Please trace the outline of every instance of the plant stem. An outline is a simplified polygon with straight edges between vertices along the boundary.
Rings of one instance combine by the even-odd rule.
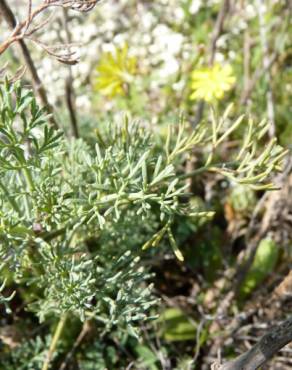
[[[27,217],[29,217],[31,211],[30,202],[30,198],[31,194],[34,190],[35,189],[34,184],[31,173],[29,169],[24,167],[23,169],[22,167],[22,173],[25,180],[25,182],[29,190],[30,191],[26,193],[25,198],[25,205]],[[19,180],[22,182],[22,179]]]
[[[276,354],[279,350],[292,341],[292,317],[290,316],[281,324],[273,328],[266,334],[252,347],[249,350],[233,360],[229,361],[218,367],[218,370],[240,370],[245,369],[250,370],[254,370],[258,369],[263,365]]]
[[[23,173],[27,184],[29,188],[30,192],[34,191],[35,188],[31,173],[28,168],[23,168]]]
[[[21,51],[26,64],[31,75],[34,87],[39,96],[42,103],[47,109],[51,115],[49,118],[51,125],[57,129],[58,125],[53,115],[53,109],[49,102],[46,91],[43,85],[30,53],[24,40],[20,39],[18,42]],[[17,25],[17,21],[14,14],[9,5],[5,0],[0,0],[0,13],[5,20],[9,28],[13,31]]]
[[[268,119],[270,122],[269,134],[270,138],[274,137],[276,133],[275,110],[273,92],[271,86],[272,79],[271,75],[271,71],[269,67],[270,61],[268,40],[267,37],[267,26],[265,20],[266,15],[265,6],[265,2],[261,0],[256,0],[256,7],[258,11],[259,25],[259,30],[260,38],[262,49],[262,60],[263,68],[266,69],[265,78],[267,86],[266,96],[267,112]]]
[[[18,204],[14,201],[16,200],[11,196],[10,195],[7,189],[4,184],[0,181],[0,187],[3,191],[4,194],[14,210],[21,216],[21,212],[19,206],[18,208]]]
[[[72,66],[68,64],[68,75],[65,82],[65,90],[66,102],[70,118],[73,136],[77,138],[79,137],[78,123],[77,116],[75,100],[75,96],[74,83],[73,85],[74,80],[72,70]],[[72,39],[69,27],[70,20],[68,16],[68,9],[63,8],[64,20],[64,28],[66,36],[66,42],[69,46],[72,42]]]
[[[58,341],[61,335],[67,318],[67,314],[66,314],[61,317],[55,330],[55,332],[51,342],[50,347],[45,360],[42,367],[42,370],[48,370],[49,368],[50,362],[55,351],[57,346]]]
[[[72,349],[67,354],[64,361],[63,362],[60,367],[59,370],[64,370],[66,369],[69,362],[77,348],[79,347],[84,338],[90,330],[90,322],[91,321],[87,320],[83,323],[82,329],[73,345]]]
[[[215,169],[217,171],[221,169],[223,170],[227,170],[239,164],[238,163],[237,161],[233,161],[233,162],[222,163],[216,164],[212,164],[206,165],[202,167],[192,171],[186,173],[179,176],[176,176],[181,180],[186,179],[197,175],[207,171],[214,172]]]

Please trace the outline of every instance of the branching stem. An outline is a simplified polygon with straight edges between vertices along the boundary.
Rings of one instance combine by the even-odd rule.
[[[53,355],[56,349],[57,345],[58,342],[64,328],[65,323],[67,318],[67,313],[60,318],[53,337],[51,342],[49,350],[43,365],[42,368],[42,370],[48,370]]]
[[[193,177],[207,171],[212,172],[220,170],[218,169],[223,169],[227,170],[239,164],[238,163],[237,161],[236,161],[232,161],[234,162],[221,163],[217,164],[213,164],[213,163],[199,168],[195,170],[188,172],[177,177],[181,180]]]

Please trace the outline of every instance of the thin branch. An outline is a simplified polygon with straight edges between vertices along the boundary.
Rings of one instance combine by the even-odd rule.
[[[253,346],[250,350],[241,355],[237,358],[224,364],[216,368],[219,370],[254,370],[258,369],[274,356],[279,350],[292,341],[292,316],[291,316],[281,324],[272,329],[259,340],[257,344]]]
[[[244,85],[244,91],[248,89],[250,78],[250,71],[251,51],[251,40],[249,32],[249,29],[247,28],[244,33],[243,48],[243,58],[244,58],[243,62],[244,78],[243,77]]]
[[[220,10],[217,17],[213,33],[212,34],[209,49],[209,58],[208,62],[209,66],[212,66],[214,62],[217,48],[217,44],[218,40],[222,34],[224,28],[224,24],[230,8],[230,0],[223,0],[221,6]],[[194,128],[200,122],[203,116],[205,106],[205,102],[204,101],[200,101],[199,103],[194,121],[192,123]]]
[[[32,25],[33,20],[46,9],[52,5],[48,4],[42,5],[33,12],[30,11],[29,15],[24,21],[17,23],[13,13],[9,7],[5,0],[0,0],[0,7],[5,19],[9,26],[12,30],[12,33],[8,39],[4,43],[0,45],[0,54],[2,54],[9,46],[15,42],[21,41],[28,37],[36,31],[36,29],[39,29],[39,25],[35,28],[29,29]],[[40,47],[43,43],[39,43]]]
[[[263,67],[262,65],[257,68],[254,73],[248,84],[243,91],[240,99],[240,103],[245,105],[250,97],[258,80],[272,67],[277,60],[279,55],[275,52],[269,59],[268,63]]]
[[[85,337],[89,332],[90,330],[90,324],[89,320],[86,320],[83,325],[81,330],[75,342],[74,343],[72,348],[67,354],[59,369],[60,370],[65,370],[67,367],[77,348],[78,348]]]
[[[210,45],[209,58],[209,65],[211,66],[213,65],[216,53],[217,45],[218,40],[221,35],[222,34],[226,17],[229,12],[230,6],[230,0],[223,0],[221,6],[220,10],[218,14],[214,30],[212,36]]]
[[[9,7],[5,0],[0,0],[0,8],[3,13],[4,17],[12,30],[11,34],[0,46],[0,56],[11,44],[28,38],[40,28],[40,25],[34,26],[33,23],[37,17],[41,14],[43,14],[45,10],[55,7],[68,8],[81,12],[86,12],[91,10],[96,5],[99,0],[46,0],[39,6],[36,9],[32,10],[31,0],[29,1],[28,8],[28,14],[26,19],[18,23],[15,22],[14,14]],[[60,58],[60,56],[56,54],[56,58],[62,62],[72,64],[73,61],[77,62],[76,56],[71,54],[66,57]],[[66,45],[63,45],[63,48],[66,52],[67,48]],[[38,45],[42,47],[43,43],[39,42]],[[44,21],[43,25],[49,22],[48,21]],[[51,54],[53,49],[51,48]]]
[[[262,56],[263,68],[266,68],[265,78],[267,86],[266,98],[267,100],[267,115],[269,120],[271,124],[270,123],[269,133],[270,137],[274,137],[276,132],[275,119],[275,111],[273,93],[271,85],[271,77],[270,68],[268,68],[270,61],[269,55],[269,51],[267,37],[267,33],[265,21],[264,16],[265,16],[264,12],[265,2],[261,0],[256,0],[258,12],[260,36],[262,48]]]
[[[223,31],[225,21],[230,8],[230,0],[222,0],[221,7],[217,17],[214,30],[211,38],[209,50],[209,58],[208,62],[209,66],[213,65],[216,53],[217,46],[217,42]],[[191,121],[192,128],[195,129],[202,119],[204,112],[205,107],[205,103],[202,99],[198,104],[195,116]],[[194,165],[191,157],[191,159],[187,161],[186,166],[186,172],[191,173],[193,170]],[[192,179],[188,179],[187,184],[190,191],[191,191],[192,185]]]
[[[53,115],[53,111],[52,107],[49,103],[46,91],[42,83],[30,53],[25,43],[25,41],[20,38],[17,39],[21,51],[27,67],[31,75],[34,87],[39,96],[43,106],[47,107],[48,112],[52,115],[49,118],[51,125],[58,129],[58,125]],[[5,0],[0,0],[0,12],[5,20],[9,28],[13,31],[13,35],[15,32],[15,28],[18,28],[16,19],[11,9]],[[0,54],[6,50],[5,48],[2,52],[1,47],[3,44],[0,47]],[[29,13],[29,18],[33,17]],[[8,46],[12,43],[8,42]]]
[[[250,97],[254,90],[254,88],[257,83],[263,76],[267,76],[268,73],[271,77],[271,70],[273,66],[279,59],[282,55],[281,50],[274,50],[273,53],[269,53],[267,42],[267,39],[264,46],[266,51],[265,61],[257,67],[255,71],[248,82],[245,86],[240,98],[240,104],[246,105]],[[273,31],[283,35],[283,39],[285,39],[285,34],[289,33],[290,28],[291,12],[289,8],[285,9],[285,5],[284,4],[282,15],[281,23],[281,27],[282,31],[281,30]],[[263,37],[261,37],[262,47],[264,53],[263,42]],[[260,22],[263,22],[265,27],[266,27],[264,19]],[[266,35],[263,36],[266,38]],[[259,14],[259,16],[263,16]]]
[[[66,323],[67,315],[65,315],[61,317],[56,328],[54,335],[51,342],[50,347],[42,367],[42,370],[48,370],[50,365],[50,363],[56,349],[57,344],[63,331],[65,323]]]
[[[75,94],[73,82],[74,82],[73,76],[72,69],[71,65],[68,65],[68,75],[65,82],[65,88],[66,102],[68,110],[70,116],[72,131],[74,137],[79,137],[78,126],[78,122],[77,118],[75,101],[76,101],[75,97],[76,95]],[[72,41],[71,34],[69,28],[69,20],[68,13],[67,9],[63,9],[64,19],[64,28],[66,36],[66,42],[71,45]]]
[[[33,42],[59,61],[66,64],[71,65],[77,63],[78,59],[75,52],[71,50],[71,44],[49,46],[32,36],[35,33],[49,23],[51,19],[50,15],[46,20],[34,25],[33,23],[39,15],[49,8],[55,7],[68,8],[82,12],[86,12],[92,9],[96,5],[99,0],[46,0],[39,6],[35,9],[33,9],[31,0],[28,1],[27,18],[23,21],[17,22],[13,12],[8,4],[6,0],[0,0],[0,11],[8,26],[12,31],[10,35],[0,46],[0,55],[6,51],[13,43],[18,43],[24,59],[32,78],[33,84],[35,89],[38,94],[43,105],[47,107],[50,117],[49,119],[53,127],[58,128],[58,125],[53,115],[53,109],[49,102],[46,91],[39,76],[30,53],[25,43],[25,39]],[[74,115],[74,99],[72,91],[72,80],[70,85],[66,83],[67,101],[70,114],[75,136],[78,136],[76,115]]]

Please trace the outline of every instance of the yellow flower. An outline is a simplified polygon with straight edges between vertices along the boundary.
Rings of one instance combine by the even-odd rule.
[[[128,57],[128,46],[124,44],[124,47],[116,49],[114,53],[107,52],[102,55],[99,64],[97,68],[98,75],[95,86],[98,91],[105,95],[109,97],[113,97],[117,95],[124,95],[126,92],[129,85],[133,80],[133,78],[137,71],[137,59],[134,57]]]
[[[233,86],[235,82],[235,77],[233,74],[232,66],[228,65],[223,66],[216,64],[211,67],[203,68],[193,71],[191,76],[192,80],[191,85],[193,92],[190,97],[190,99],[195,100],[204,100],[210,102],[215,100],[219,100],[223,98],[225,92],[230,90]]]

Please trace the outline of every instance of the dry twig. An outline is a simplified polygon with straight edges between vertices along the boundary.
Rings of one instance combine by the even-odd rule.
[[[31,75],[34,87],[40,98],[43,105],[47,107],[48,111],[51,115],[49,119],[53,127],[58,128],[58,125],[53,115],[53,109],[49,103],[46,91],[42,83],[30,53],[26,45],[25,40],[29,40],[47,52],[51,56],[55,57],[59,61],[69,65],[76,64],[78,61],[76,54],[71,48],[72,44],[56,45],[47,45],[33,35],[48,24],[52,18],[50,14],[46,19],[36,23],[40,16],[47,10],[55,7],[68,8],[82,12],[86,12],[92,9],[99,0],[44,0],[41,5],[34,9],[32,4],[32,0],[28,0],[27,15],[23,21],[17,22],[13,12],[6,0],[0,0],[0,14],[2,15],[11,31],[10,35],[0,46],[0,55],[6,51],[13,43],[18,43],[27,67]]]
[[[264,364],[270,359],[284,346],[292,341],[292,317],[290,317],[280,325],[279,325],[272,329],[265,335],[249,350],[234,360],[228,362],[218,367],[218,370],[255,370]]]
[[[15,30],[11,33],[13,35],[0,45],[0,55],[14,42],[18,41],[18,44],[23,56],[24,61],[31,75],[34,87],[39,96],[41,101],[43,105],[47,107],[48,111],[51,115],[49,119],[51,124],[56,128],[58,128],[58,125],[53,115],[53,109],[49,103],[46,91],[42,83],[32,58],[30,53],[23,39],[17,38],[15,33],[18,28],[17,22],[14,14],[8,4],[5,0],[0,0],[0,14],[2,15],[10,29]],[[31,0],[28,7],[28,17],[27,21],[23,25],[23,29],[27,31],[28,24],[31,17]],[[11,37],[13,37],[14,41],[13,42]]]
[[[72,131],[72,135],[77,138],[78,136],[79,138],[77,115],[75,101],[77,100],[75,99],[74,80],[71,65],[68,65],[68,75],[66,78],[65,84],[65,88],[66,102],[70,118]],[[71,45],[71,34],[69,28],[69,24],[70,20],[68,16],[68,11],[64,7],[63,11],[64,19],[64,28],[66,36],[66,42]]]
[[[99,0],[45,0],[41,5],[34,9],[32,6],[32,0],[28,0],[28,10],[26,19],[17,23],[13,13],[9,7],[5,0],[0,0],[0,10],[12,30],[12,32],[8,38],[0,45],[0,55],[12,44],[16,42],[22,41],[25,39],[30,40],[46,51],[50,55],[55,57],[59,61],[68,64],[74,64],[78,62],[78,59],[75,54],[70,49],[70,45],[57,45],[49,46],[45,44],[38,39],[34,37],[35,33],[49,23],[51,19],[50,15],[45,21],[35,24],[36,21],[46,10],[59,7],[64,8],[68,8],[82,12],[86,12],[92,9]]]
[[[270,124],[269,134],[271,138],[275,136],[276,131],[275,120],[275,113],[274,100],[273,93],[271,85],[271,80],[272,80],[269,66],[270,62],[269,51],[266,26],[264,16],[265,16],[264,11],[265,3],[261,0],[257,0],[256,4],[257,4],[259,22],[259,26],[260,36],[262,48],[262,56],[263,66],[266,70],[265,77],[267,85],[266,99],[267,101],[267,113]]]

